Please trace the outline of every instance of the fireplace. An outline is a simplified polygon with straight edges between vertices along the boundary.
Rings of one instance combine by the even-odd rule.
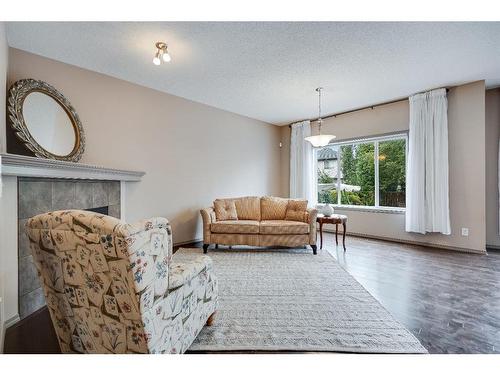
[[[103,214],[107,212],[109,216],[123,218],[126,205],[127,187],[140,182],[144,172],[109,168],[85,164],[10,154],[0,154],[2,182],[2,198],[0,228],[2,235],[3,268],[5,284],[2,303],[4,314],[0,314],[0,325],[8,327],[45,305],[44,298],[31,256],[28,240],[24,229],[28,218],[49,211],[69,209],[97,210]]]
[[[69,209],[83,209],[120,218],[120,181],[107,181],[85,180],[30,178],[18,178],[18,264],[19,268],[18,285],[18,301],[19,315],[21,319],[31,314],[45,305],[45,301],[42,289],[32,257],[24,227],[29,218],[38,214],[50,211]]]
[[[109,215],[109,206],[105,206],[101,207],[91,208],[87,209],[87,211],[91,211],[97,213],[105,215]]]

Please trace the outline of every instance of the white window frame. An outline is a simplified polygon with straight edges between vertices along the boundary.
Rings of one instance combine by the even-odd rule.
[[[344,210],[368,211],[400,213],[405,213],[405,208],[401,207],[396,207],[380,206],[380,196],[379,165],[379,160],[378,156],[379,152],[379,142],[404,139],[405,141],[405,175],[407,171],[408,147],[408,132],[399,132],[378,136],[358,138],[334,142],[332,142],[326,147],[333,146],[338,146],[337,159],[337,204],[332,205],[336,208]],[[340,185],[341,161],[341,157],[340,146],[355,145],[362,144],[365,143],[374,143],[375,182],[374,186],[375,192],[375,206],[346,205],[341,203]]]

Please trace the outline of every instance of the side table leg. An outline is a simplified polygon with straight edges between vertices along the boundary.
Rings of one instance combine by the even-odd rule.
[[[336,232],[335,234],[336,244],[338,247],[338,222],[336,225]]]
[[[323,223],[324,222],[320,221],[320,249],[324,248],[323,247]]]
[[[344,222],[343,225],[343,248],[345,252],[346,250],[345,242],[346,230],[346,222]]]

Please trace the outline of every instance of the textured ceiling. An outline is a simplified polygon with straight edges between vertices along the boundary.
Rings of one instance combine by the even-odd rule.
[[[81,23],[22,22],[6,24],[9,46],[31,52],[253,118],[280,125],[317,115],[317,97],[314,88],[324,86],[323,112],[329,114],[370,105],[407,96],[421,90],[485,79],[488,87],[500,85],[500,23],[365,23],[341,22],[315,23],[261,22],[243,23],[181,22],[147,23],[85,22]],[[167,41],[173,62],[159,66],[153,65],[154,41]]]

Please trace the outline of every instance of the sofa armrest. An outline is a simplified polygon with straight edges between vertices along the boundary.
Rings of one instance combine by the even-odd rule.
[[[307,211],[307,221],[310,227],[309,234],[309,244],[311,245],[315,245],[316,243],[316,222],[318,211],[316,208],[308,208]]]
[[[215,212],[213,207],[208,207],[210,208],[205,208],[200,210],[203,222],[203,240],[204,244],[210,244],[210,237],[211,233],[210,228],[210,224],[216,221],[216,219]]]

